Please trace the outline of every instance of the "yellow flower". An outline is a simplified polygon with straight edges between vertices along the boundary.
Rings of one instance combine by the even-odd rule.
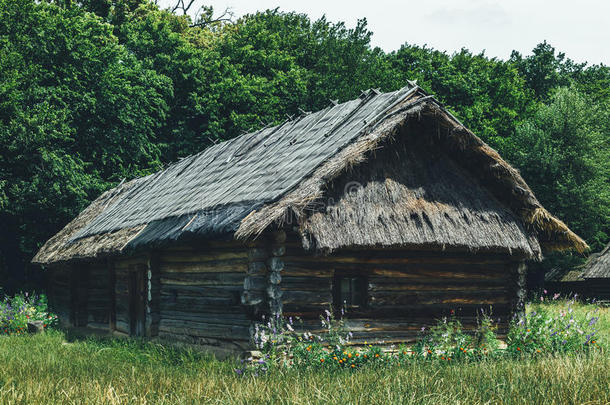
[[[348,358],[351,358],[352,356],[352,355],[350,352],[348,355]]]

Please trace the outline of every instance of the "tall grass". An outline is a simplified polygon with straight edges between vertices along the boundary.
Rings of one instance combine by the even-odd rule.
[[[43,335],[29,336],[0,336],[0,403],[91,403],[179,404],[186,403],[248,404],[259,403],[299,404],[332,403],[376,403],[380,404],[403,403],[431,404],[446,403],[485,403],[530,404],[589,403],[602,404],[610,402],[610,359],[605,346],[604,351],[583,355],[544,356],[530,359],[508,359],[457,364],[412,362],[405,366],[332,371],[316,370],[280,370],[263,377],[238,377],[234,372],[235,362],[218,360],[196,351],[172,348],[154,343],[128,340],[93,338],[73,340],[62,332],[50,331]],[[610,316],[606,308],[600,312],[600,340],[606,346],[610,335]],[[578,311],[587,312],[586,306],[578,306]]]

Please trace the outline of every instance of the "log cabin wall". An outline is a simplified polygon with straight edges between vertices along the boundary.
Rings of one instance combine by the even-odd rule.
[[[597,301],[610,302],[610,278],[591,278],[584,281],[584,295],[591,299],[595,298]]]
[[[250,338],[251,315],[241,301],[245,280],[248,270],[248,247],[238,242],[210,242],[190,246],[184,245],[158,252],[158,266],[160,278],[160,307],[159,337],[176,342],[203,345],[217,352],[242,350],[248,347]]]
[[[475,328],[479,309],[492,310],[493,318],[500,318],[499,330],[501,334],[506,331],[511,314],[522,306],[524,278],[524,267],[518,259],[502,254],[477,254],[453,252],[444,252],[437,250],[419,251],[400,249],[366,249],[338,252],[328,256],[316,257],[302,249],[300,240],[294,234],[286,243],[281,282],[282,299],[284,316],[301,317],[304,328],[315,331],[320,329],[320,316],[333,302],[333,290],[337,275],[360,276],[364,279],[366,304],[359,308],[348,309],[346,326],[354,333],[354,342],[374,341],[395,342],[411,341],[417,338],[422,327],[431,327],[437,320],[455,313],[467,329]]]
[[[87,327],[107,330],[109,325],[111,305],[111,296],[109,293],[109,274],[107,262],[103,260],[91,263],[87,266],[88,272],[86,291],[87,293]]]
[[[50,308],[58,317],[61,326],[66,327],[70,326],[71,298],[71,265],[62,264],[48,269],[50,273],[48,277],[47,294]]]

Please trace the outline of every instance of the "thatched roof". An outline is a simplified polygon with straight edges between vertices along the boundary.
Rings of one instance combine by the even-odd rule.
[[[425,126],[415,124],[404,127],[411,133],[402,133],[390,144],[376,152],[373,158],[345,173],[330,184],[318,209],[312,209],[303,221],[302,230],[305,246],[328,252],[343,248],[366,246],[444,246],[469,250],[506,251],[528,257],[537,257],[540,253],[540,247],[536,238],[531,236],[516,215],[495,198],[489,190],[455,162],[448,154],[434,144],[434,137],[420,136],[426,133]]]
[[[470,224],[456,222],[452,231],[445,220],[433,224],[436,232],[425,237],[407,233],[392,236],[388,243],[462,246],[474,250],[493,246],[509,251],[520,250],[533,257],[539,256],[537,239],[544,248],[586,250],[586,243],[542,207],[516,170],[501,159],[497,153],[464,127],[434,99],[416,86],[411,85],[397,91],[383,94],[372,90],[363,93],[360,98],[313,113],[218,144],[172,165],[165,170],[120,186],[102,195],[78,217],[44,245],[32,261],[45,264],[79,258],[91,258],[171,241],[191,235],[210,237],[227,235],[240,239],[254,238],[268,227],[279,224],[288,217],[296,217],[303,233],[314,235],[315,218],[308,219],[312,203],[319,201],[333,181],[339,179],[347,170],[373,157],[374,150],[391,145],[390,140],[400,136],[405,125],[422,121],[434,124],[440,147],[467,173],[480,183],[474,188],[498,200],[477,205],[471,202],[452,200],[448,216],[464,212],[483,221]],[[484,231],[484,221],[498,221],[498,229]],[[320,232],[317,248],[333,248],[324,242]],[[426,202],[434,203],[434,192],[430,191]],[[454,239],[440,237],[444,233],[456,235]],[[407,210],[413,201],[404,196]]]
[[[544,278],[545,282],[550,283],[556,282],[563,283],[584,282],[583,273],[582,268],[569,269],[567,270],[559,268],[554,268],[545,273]]]
[[[599,253],[591,255],[584,268],[583,276],[585,279],[600,278],[610,278],[610,242],[604,249]]]

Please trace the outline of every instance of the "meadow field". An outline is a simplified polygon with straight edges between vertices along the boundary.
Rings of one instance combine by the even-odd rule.
[[[194,350],[175,348],[156,343],[123,339],[95,338],[76,339],[61,331],[48,331],[41,335],[0,336],[0,403],[61,404],[188,404],[192,403],[219,404],[251,404],[255,403],[306,404],[348,403],[353,404],[443,404],[447,403],[470,404],[502,403],[509,404],[610,404],[610,358],[608,354],[610,335],[610,310],[603,308],[599,311],[598,336],[599,348],[589,353],[546,354],[539,356],[450,363],[416,361],[401,365],[364,367],[352,370],[305,369],[279,369],[262,376],[238,376],[234,370],[238,363],[234,360],[220,361],[206,354]],[[583,304],[574,306],[574,316],[581,316],[592,308]],[[557,304],[541,304],[550,307]]]

